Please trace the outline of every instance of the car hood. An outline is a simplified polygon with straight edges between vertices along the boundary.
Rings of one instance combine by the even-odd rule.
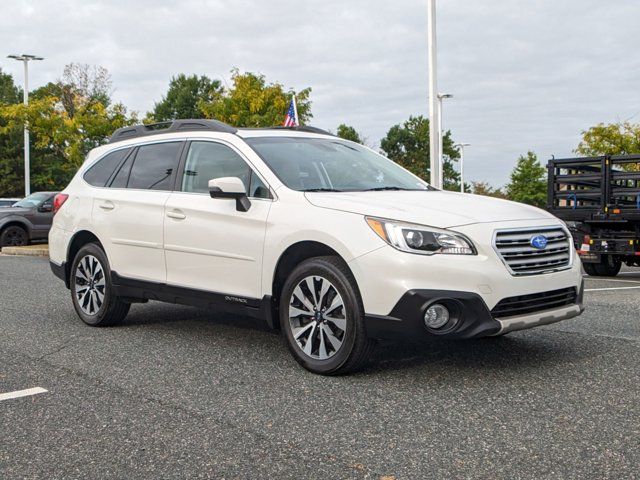
[[[311,204],[319,207],[408,222],[444,228],[480,223],[531,220],[557,219],[547,212],[538,208],[514,202],[484,196],[432,190],[433,191],[388,191],[366,192],[306,192],[306,197]]]

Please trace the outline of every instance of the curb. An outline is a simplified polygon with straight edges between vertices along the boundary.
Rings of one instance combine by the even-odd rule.
[[[36,256],[43,257],[49,257],[49,252],[48,245],[31,245],[33,246],[15,247],[5,247],[0,250],[0,253],[4,255]]]

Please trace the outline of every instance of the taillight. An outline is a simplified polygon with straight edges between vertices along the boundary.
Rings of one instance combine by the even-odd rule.
[[[68,199],[69,195],[61,193],[55,195],[53,203],[53,212],[54,214],[58,212],[58,211],[66,201]]]

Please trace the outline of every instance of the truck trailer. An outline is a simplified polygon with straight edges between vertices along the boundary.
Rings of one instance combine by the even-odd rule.
[[[618,274],[623,263],[629,266],[640,266],[640,155],[625,155],[559,159],[552,158],[548,163],[548,185],[547,210],[564,221],[571,232],[576,250],[582,261],[586,273],[593,276],[614,276]]]

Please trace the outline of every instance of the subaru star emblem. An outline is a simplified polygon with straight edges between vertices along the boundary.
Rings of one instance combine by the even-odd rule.
[[[548,244],[548,240],[546,236],[542,235],[538,235],[530,239],[530,245],[535,248],[540,250],[544,249],[547,245]]]

